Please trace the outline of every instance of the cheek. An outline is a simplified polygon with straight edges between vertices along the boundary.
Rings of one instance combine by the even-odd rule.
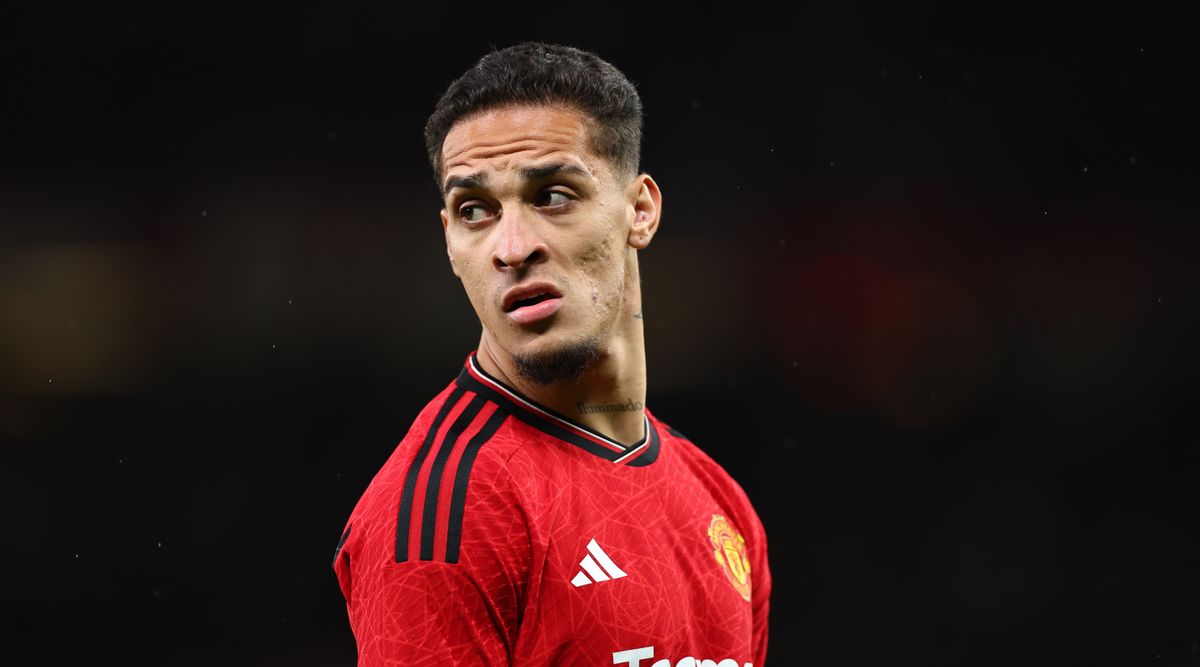
[[[580,255],[579,263],[582,268],[588,271],[588,275],[597,275],[603,271],[610,268],[612,253],[608,240],[604,240],[589,247]]]
[[[487,286],[485,281],[478,270],[478,264],[462,254],[457,254],[455,258],[455,264],[458,270],[460,280],[471,303],[476,306],[477,310],[486,310],[485,306],[488,299],[486,292]]]
[[[611,239],[606,239],[586,249],[579,257],[579,266],[583,275],[587,276],[589,296],[591,303],[598,308],[610,309],[620,304],[623,292],[623,275],[624,263],[618,260],[617,251]]]

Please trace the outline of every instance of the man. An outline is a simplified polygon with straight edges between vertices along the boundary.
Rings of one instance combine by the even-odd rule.
[[[646,370],[637,250],[646,249],[658,228],[663,200],[657,183],[639,168],[641,102],[633,86],[616,68],[592,54],[563,46],[526,43],[488,54],[449,87],[426,125],[426,147],[445,201],[441,214],[449,260],[483,326],[480,342],[454,381],[429,403],[352,511],[333,562],[345,598],[362,665],[455,666],[629,665],[633,667],[761,667],[765,658],[770,578],[763,527],[743,491],[714,461],[645,408]]]

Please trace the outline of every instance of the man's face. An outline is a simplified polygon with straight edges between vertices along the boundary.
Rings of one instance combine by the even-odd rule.
[[[444,208],[441,213],[450,261],[484,327],[484,337],[514,357],[549,358],[585,343],[606,352],[622,317],[633,318],[629,297],[638,287],[630,275],[637,265],[632,250],[648,244],[657,222],[658,190],[646,174],[624,182],[609,161],[595,154],[589,146],[589,120],[575,109],[537,105],[490,110],[454,124],[443,143],[443,176]],[[652,224],[647,224],[645,201],[652,198]]]

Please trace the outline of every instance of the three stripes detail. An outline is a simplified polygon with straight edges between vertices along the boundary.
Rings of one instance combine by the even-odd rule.
[[[463,398],[467,390],[456,386],[438,411],[419,449],[406,474],[401,494],[396,535],[396,563],[409,560],[409,536],[411,522],[415,514],[414,501],[420,475],[431,452],[436,452],[428,472],[423,501],[420,511],[419,560],[434,560],[439,498],[447,464],[458,441],[469,426],[487,406],[488,400],[476,393],[449,427],[442,438],[437,437],[447,417]],[[463,516],[471,468],[482,445],[492,438],[509,413],[498,406],[465,445],[453,476],[445,546],[445,562],[457,563],[459,559]]]

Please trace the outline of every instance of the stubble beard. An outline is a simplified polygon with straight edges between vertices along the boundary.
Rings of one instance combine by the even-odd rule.
[[[516,370],[520,376],[539,385],[545,386],[555,383],[574,383],[582,377],[583,373],[600,359],[601,353],[599,342],[594,338],[586,338],[555,349],[543,352],[523,354],[513,354],[512,359]]]

